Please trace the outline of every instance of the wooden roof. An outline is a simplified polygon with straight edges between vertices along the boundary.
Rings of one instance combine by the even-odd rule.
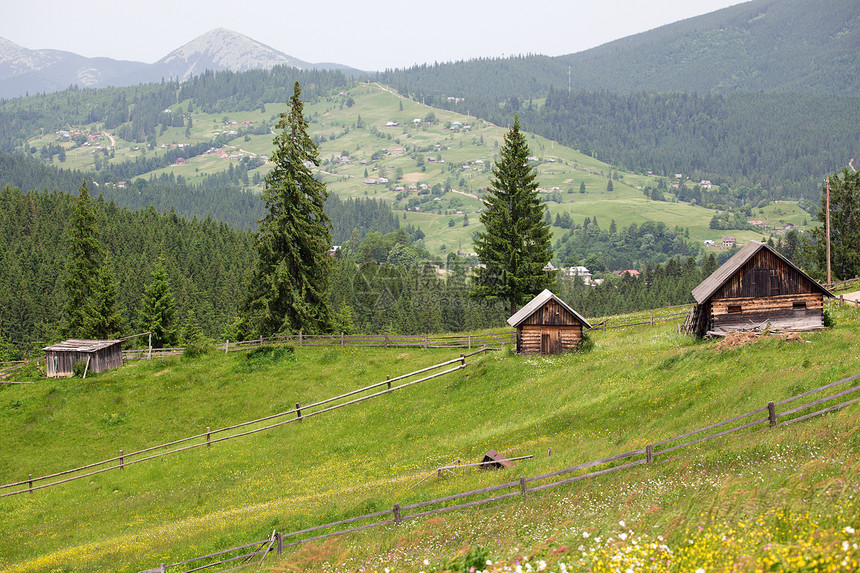
[[[699,304],[703,304],[711,298],[737,272],[761,250],[766,249],[775,255],[805,278],[826,296],[834,296],[776,250],[764,243],[751,241],[741,249],[695,288],[692,292],[693,297]]]
[[[578,313],[569,307],[569,306],[547,289],[544,289],[541,293],[537,295],[529,302],[507,320],[508,324],[515,328],[518,326],[551,300],[555,301],[568,311],[582,323],[584,327],[591,328],[591,325]]]
[[[74,339],[70,339],[42,349],[46,351],[67,352],[79,352],[83,353],[94,352],[122,342],[122,340],[96,340]]]

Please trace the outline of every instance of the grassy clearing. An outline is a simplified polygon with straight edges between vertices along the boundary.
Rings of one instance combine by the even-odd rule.
[[[628,450],[736,415],[859,372],[860,309],[834,309],[837,328],[804,336],[806,343],[770,339],[726,351],[675,334],[675,323],[594,333],[594,351],[540,359],[495,352],[464,371],[304,422],[127,467],[35,493],[0,499],[0,569],[12,571],[135,571],[268,537],[272,530],[287,531],[533,475]],[[646,543],[660,535],[676,554],[691,535],[704,544],[710,533],[760,519],[779,522],[768,510],[792,512],[820,522],[834,544],[838,528],[858,525],[858,409],[851,407],[841,413],[771,432],[757,431],[712,442],[675,459],[478,510],[469,510],[330,540],[293,550],[279,566],[287,570],[354,569],[440,570],[458,556],[484,548],[492,561],[514,568],[517,558],[575,565],[584,530],[596,555],[611,534],[617,544],[620,520]],[[175,359],[136,363],[99,376],[0,388],[0,481],[5,483],[110,457],[128,451],[285,410],[457,356],[451,350],[302,348],[276,355],[211,355],[192,362]],[[475,462],[491,447],[512,456],[535,454],[507,472],[458,471],[456,475],[415,484],[434,469],[457,458]]]

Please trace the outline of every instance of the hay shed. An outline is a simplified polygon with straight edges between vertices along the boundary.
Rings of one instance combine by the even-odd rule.
[[[97,373],[122,366],[122,340],[96,340],[70,339],[45,348],[47,377],[52,378],[74,376],[74,364],[81,361],[89,361],[87,371]]]
[[[591,328],[590,324],[580,315],[550,291],[545,289],[506,321],[517,330],[517,353],[554,354],[567,351],[576,347],[582,339],[584,328]]]
[[[768,330],[775,331],[806,331],[824,328],[823,299],[833,295],[782,255],[765,243],[750,242],[741,249],[693,290],[692,294],[697,303],[692,312],[687,330],[698,337],[712,335],[723,336],[731,332]]]

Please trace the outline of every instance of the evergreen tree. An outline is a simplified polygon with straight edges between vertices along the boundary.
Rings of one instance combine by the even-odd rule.
[[[319,166],[318,149],[307,133],[308,124],[303,115],[300,86],[296,81],[288,112],[282,113],[277,128],[284,130],[273,139],[276,148],[272,156],[275,166],[266,178],[263,196],[268,212],[260,222],[257,237],[257,263],[252,275],[244,308],[250,322],[261,335],[294,331],[317,332],[328,330],[331,324],[326,298],[332,259],[327,255],[331,244],[331,226],[323,206],[328,195],[325,185],[314,177],[309,165]]]
[[[145,289],[144,296],[138,315],[138,328],[143,332],[151,332],[152,346],[157,348],[174,346],[177,340],[177,330],[175,322],[174,300],[165,265],[163,254],[157,261],[150,280]]]
[[[860,274],[860,173],[844,168],[841,174],[834,174],[829,177],[830,189],[831,250],[832,271],[836,280],[851,278]],[[824,226],[826,218],[826,203],[825,190],[822,188],[821,209],[817,217],[823,225],[813,230],[813,234],[818,240],[818,252],[822,270],[826,268],[826,232]]]
[[[107,257],[99,270],[96,289],[89,302],[89,306],[85,322],[87,337],[100,340],[120,338],[122,331],[122,315],[118,299],[117,286],[111,262]]]
[[[97,288],[99,270],[102,265],[104,253],[98,238],[98,231],[94,209],[85,180],[79,190],[79,195],[74,203],[69,238],[69,261],[65,286],[67,298],[66,305],[67,320],[62,332],[64,337],[87,338],[87,316],[91,306],[90,300]]]
[[[475,251],[486,268],[478,270],[473,294],[478,297],[507,300],[511,314],[531,296],[552,285],[555,280],[541,269],[552,259],[550,226],[544,220],[544,208],[538,195],[538,184],[534,168],[528,165],[529,150],[525,135],[520,130],[519,118],[515,116],[514,124],[505,136],[499,160],[494,164],[485,202],[486,208],[479,217],[485,229],[475,234]]]

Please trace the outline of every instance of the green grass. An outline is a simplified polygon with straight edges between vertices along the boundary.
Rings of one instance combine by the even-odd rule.
[[[0,569],[12,571],[136,571],[269,537],[273,528],[283,532],[540,473],[637,448],[744,412],[859,372],[860,309],[834,309],[836,328],[804,336],[806,343],[770,339],[728,351],[675,334],[675,323],[593,332],[594,351],[544,358],[492,353],[461,372],[298,423],[112,471],[34,493],[0,499]],[[524,555],[546,558],[588,529],[594,534],[610,531],[622,519],[638,532],[665,535],[671,545],[685,541],[688,527],[709,524],[712,515],[733,522],[762,515],[771,507],[834,514],[858,488],[858,409],[854,405],[843,412],[778,430],[743,433],[696,447],[671,461],[576,484],[516,501],[338,538],[289,552],[283,565],[298,570],[394,566],[397,571],[418,569],[426,558],[439,570],[447,560],[474,547],[486,547],[494,561]],[[212,354],[191,362],[171,359],[138,362],[86,379],[51,380],[0,389],[0,481],[5,483],[69,468],[190,435],[286,410],[448,359],[460,353],[451,350],[302,348],[279,355]],[[491,447],[512,456],[535,454],[508,472],[457,471],[457,475],[417,482],[437,467],[458,458],[475,462]]]

